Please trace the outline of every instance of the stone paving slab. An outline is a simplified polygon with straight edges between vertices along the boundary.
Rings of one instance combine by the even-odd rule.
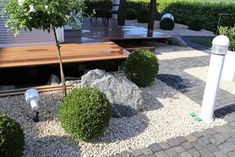
[[[122,157],[152,157],[156,156],[171,157],[177,156],[188,157],[195,156],[195,157],[199,156],[210,157],[227,157],[225,156],[231,157],[229,156],[234,157],[235,153],[235,140],[230,140],[235,135],[229,133],[229,137],[225,138],[216,130],[212,129],[208,129],[208,130],[190,135],[186,137],[192,137],[197,140],[190,140],[193,138],[188,138],[184,137],[169,139],[167,142],[155,143],[146,148],[135,150],[131,153],[132,152],[125,152],[120,154],[116,154]],[[211,133],[212,138],[208,139],[205,135],[209,134]],[[234,132],[235,130],[230,128],[229,132]],[[221,126],[220,128],[221,132],[225,127]],[[229,122],[226,126],[230,126]],[[218,132],[215,135],[214,132]],[[181,140],[180,142],[178,141],[180,138]],[[228,131],[227,129],[224,130]]]

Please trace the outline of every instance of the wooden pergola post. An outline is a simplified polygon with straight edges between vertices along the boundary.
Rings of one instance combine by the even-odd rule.
[[[127,0],[120,0],[119,8],[118,15],[118,20],[117,18],[118,22],[118,25],[122,25],[120,26],[125,25],[125,21],[126,11]]]
[[[148,28],[147,37],[152,37],[153,36],[154,24],[155,17],[156,11],[156,6],[157,2],[156,1],[158,0],[150,0],[150,4],[149,11],[150,9],[149,13]]]

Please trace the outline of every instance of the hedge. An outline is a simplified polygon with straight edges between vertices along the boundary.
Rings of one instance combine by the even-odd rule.
[[[201,21],[202,25],[202,28],[215,32],[217,28],[218,19],[220,13],[225,13],[232,14],[234,18],[230,17],[223,17],[221,23],[224,26],[232,26],[235,22],[235,6],[233,5],[226,4],[220,3],[214,3],[184,2],[175,2],[171,3],[167,3],[165,7],[162,11],[163,12],[168,12],[172,14],[173,14],[177,23],[187,24],[193,20],[197,21]]]
[[[233,5],[226,3],[214,3],[198,2],[191,0],[192,1],[186,0],[188,1],[168,0],[158,0],[159,5],[158,6],[158,11],[163,14],[168,12],[172,14],[175,18],[175,22],[185,24],[187,25],[193,21],[201,21],[202,23],[202,28],[208,30],[216,32],[218,20],[219,16],[219,13],[228,13],[233,15],[233,18],[229,17],[223,17],[221,23],[224,26],[232,26],[235,22],[235,5]],[[133,1],[128,1],[127,4],[127,8],[129,8],[134,9],[137,13],[138,14],[140,10],[148,9],[150,0],[145,2]],[[101,6],[100,1],[96,0],[91,0],[93,1],[86,1],[86,5],[88,6],[89,10],[93,10],[90,8],[94,8],[100,6]],[[144,17],[148,18],[148,15]],[[157,19],[159,18],[158,16]]]
[[[127,1],[127,8],[130,8],[136,11],[137,13],[137,15],[140,11],[145,10],[149,8],[149,2],[141,2]],[[85,12],[88,13],[92,13],[94,9],[101,8],[101,7],[103,3],[102,1],[98,0],[85,0],[85,4],[87,8]],[[159,13],[157,12],[155,17],[157,18],[155,19],[159,19],[160,17]],[[112,4],[110,0],[110,4],[109,9],[112,9]],[[145,18],[148,18],[148,16],[145,16]],[[96,16],[95,14],[94,16]]]

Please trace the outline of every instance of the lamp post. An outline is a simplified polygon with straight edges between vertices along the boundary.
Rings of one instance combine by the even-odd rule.
[[[200,118],[207,123],[209,123],[213,121],[214,119],[214,106],[216,101],[217,93],[220,81],[222,70],[224,62],[225,55],[228,51],[228,48],[230,43],[229,39],[225,36],[223,35],[219,35],[213,39],[212,46],[210,63],[209,68],[207,81],[204,93]]]
[[[31,108],[33,112],[33,120],[34,122],[38,122],[39,120],[39,116],[38,118],[39,112],[39,107],[38,103],[40,99],[39,94],[37,90],[32,88],[32,89],[27,90],[25,93],[25,99],[27,103],[31,105]]]

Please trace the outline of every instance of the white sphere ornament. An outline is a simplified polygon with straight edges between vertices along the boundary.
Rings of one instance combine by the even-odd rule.
[[[169,18],[167,19],[170,19],[174,21],[174,16],[172,14],[168,13],[164,14],[161,19],[161,20]]]

